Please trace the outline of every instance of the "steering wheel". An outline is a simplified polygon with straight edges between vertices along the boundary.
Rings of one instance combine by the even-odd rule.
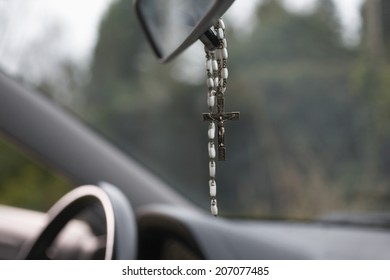
[[[47,259],[46,251],[67,223],[79,213],[97,203],[101,204],[106,220],[106,234],[105,259],[134,259],[136,254],[136,224],[134,214],[128,200],[120,190],[112,185],[107,183],[102,183],[100,187],[92,185],[87,185],[76,188],[61,198],[48,212],[49,222],[35,240],[31,243],[27,243],[22,249],[20,255],[22,259]]]

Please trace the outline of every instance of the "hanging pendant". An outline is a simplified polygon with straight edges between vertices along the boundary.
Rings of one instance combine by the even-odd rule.
[[[240,113],[238,112],[224,112],[225,94],[228,76],[227,61],[228,56],[227,45],[224,29],[225,29],[225,25],[222,19],[219,19],[214,27],[215,33],[219,41],[219,46],[215,51],[211,51],[205,48],[206,58],[207,88],[208,86],[207,103],[209,112],[203,114],[203,120],[209,122],[208,137],[209,141],[208,145],[209,163],[209,189],[211,200],[211,214],[217,217],[218,213],[216,194],[217,194],[216,173],[216,165],[215,158],[224,161],[226,157],[225,132],[225,122],[229,120],[238,120]],[[217,134],[217,147],[218,153],[216,152],[215,141],[215,137]]]

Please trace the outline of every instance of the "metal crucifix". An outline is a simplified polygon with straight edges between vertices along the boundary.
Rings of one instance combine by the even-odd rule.
[[[220,91],[218,91],[217,96],[217,112],[213,113],[203,113],[203,121],[214,121],[217,123],[218,133],[218,161],[224,161],[226,157],[226,148],[224,140],[225,136],[225,131],[224,122],[230,120],[239,120],[240,112],[224,112],[224,94]]]

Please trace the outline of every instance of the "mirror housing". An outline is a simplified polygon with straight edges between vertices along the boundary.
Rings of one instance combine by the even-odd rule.
[[[135,10],[144,32],[155,54],[158,58],[160,62],[166,62],[172,59],[183,51],[198,39],[205,43],[208,48],[212,48],[215,35],[209,30],[220,16],[221,17],[235,0],[135,0]]]

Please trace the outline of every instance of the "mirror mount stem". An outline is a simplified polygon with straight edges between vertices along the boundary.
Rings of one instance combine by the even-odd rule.
[[[210,29],[206,31],[199,39],[205,46],[209,51],[215,50],[219,46],[219,42],[218,38],[212,30],[213,29]]]

